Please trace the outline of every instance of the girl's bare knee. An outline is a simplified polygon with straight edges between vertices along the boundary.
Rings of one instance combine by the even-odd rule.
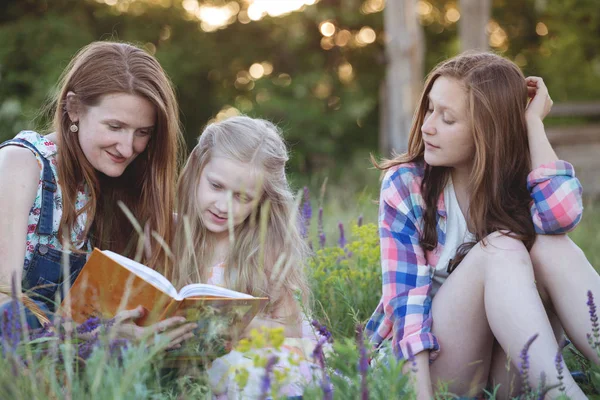
[[[522,241],[509,235],[508,233],[497,231],[490,234],[476,245],[474,248],[481,252],[481,255],[487,257],[503,258],[510,257],[523,257],[524,255],[528,255],[528,251]]]
[[[583,252],[565,233],[560,235],[537,235],[535,242],[531,249],[530,254],[534,264],[546,264],[544,260],[555,260],[559,258],[567,257],[571,259],[581,256],[585,257]]]

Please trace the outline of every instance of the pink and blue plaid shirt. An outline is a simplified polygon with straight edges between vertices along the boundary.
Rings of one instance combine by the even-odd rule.
[[[423,218],[425,202],[421,192],[421,184],[424,173],[423,161],[398,165],[389,169],[383,179],[380,197],[379,226],[382,268],[382,296],[378,306],[367,324],[366,329],[373,345],[378,346],[386,339],[391,339],[394,353],[398,358],[409,358],[409,346],[413,355],[425,350],[430,350],[430,360],[434,360],[440,349],[437,339],[431,332],[432,322],[431,310],[432,298],[430,294],[433,274],[446,240],[446,211],[442,192],[438,201],[437,220],[438,246],[432,251],[424,251],[418,242],[425,222]],[[531,213],[536,232],[540,234],[561,234],[572,230],[580,220],[583,210],[581,196],[582,188],[574,173],[573,166],[566,161],[555,161],[541,166],[531,171],[527,178],[527,185],[532,197]]]

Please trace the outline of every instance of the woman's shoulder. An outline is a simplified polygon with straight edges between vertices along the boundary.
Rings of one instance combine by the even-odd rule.
[[[421,184],[423,179],[425,167],[423,161],[415,161],[411,162],[398,164],[386,170],[382,183],[382,196],[388,192],[399,192],[404,198],[416,194],[421,195]]]
[[[9,145],[14,146],[27,147],[24,145],[19,143],[20,141],[24,141],[29,143],[39,151],[43,157],[48,159],[54,157],[57,152],[57,148],[56,144],[47,137],[42,135],[35,131],[29,130],[25,130],[18,133],[14,138],[7,141]]]

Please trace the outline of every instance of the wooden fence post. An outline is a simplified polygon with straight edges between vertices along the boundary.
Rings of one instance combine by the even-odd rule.
[[[474,49],[481,50],[489,50],[488,39],[489,35],[486,28],[491,16],[491,0],[459,0],[460,11],[461,15],[459,22],[459,38],[461,51]]]
[[[423,34],[416,11],[417,0],[396,0],[387,2],[384,12],[384,22],[387,42],[386,47],[387,67],[385,80],[380,89],[380,151],[383,156],[388,156],[394,151],[400,153],[407,151],[408,139],[413,113],[422,87],[423,73],[424,45]]]

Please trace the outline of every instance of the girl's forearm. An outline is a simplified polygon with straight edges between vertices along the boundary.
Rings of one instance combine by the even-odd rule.
[[[415,356],[413,361],[407,361],[403,368],[403,372],[410,375],[416,392],[416,396],[417,400],[428,400],[433,398],[433,391],[431,381],[429,365],[429,351],[422,351]]]
[[[547,163],[553,162],[559,160],[549,141],[546,134],[543,122],[540,118],[529,118],[527,121],[527,127],[531,161],[533,169]]]

